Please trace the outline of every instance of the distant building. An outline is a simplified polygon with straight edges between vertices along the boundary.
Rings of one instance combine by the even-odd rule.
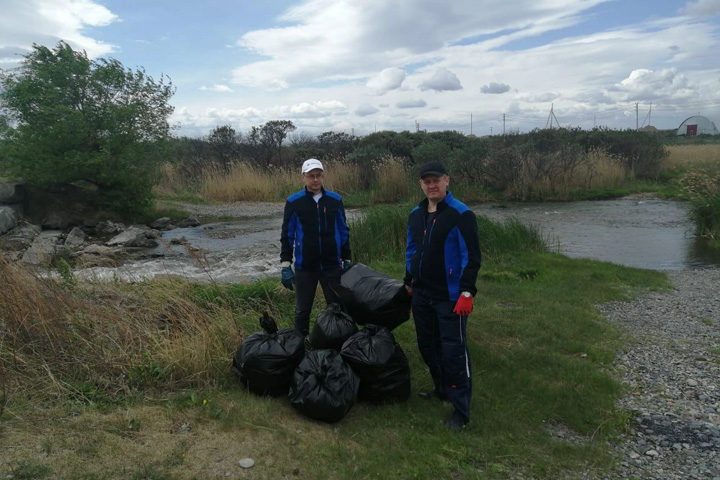
[[[715,135],[719,135],[720,133],[714,123],[704,116],[692,116],[682,122],[677,131],[677,136]]]

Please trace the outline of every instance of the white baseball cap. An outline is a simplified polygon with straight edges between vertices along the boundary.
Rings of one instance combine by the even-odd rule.
[[[317,169],[324,170],[322,163],[317,159],[313,158],[310,158],[304,162],[302,166],[301,173],[304,174],[312,170]]]

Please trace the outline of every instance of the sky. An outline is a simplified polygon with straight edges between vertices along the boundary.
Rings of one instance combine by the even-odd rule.
[[[0,69],[16,68],[35,43],[53,48],[62,40],[93,58],[113,58],[132,69],[142,68],[153,77],[168,76],[177,90],[170,103],[176,108],[170,120],[176,135],[204,136],[217,126],[229,125],[242,134],[270,120],[292,120],[299,134],[316,135],[329,130],[362,136],[380,130],[452,130],[480,136],[554,126],[623,129],[651,125],[661,129],[676,128],[690,115],[704,115],[720,126],[720,0],[262,0],[0,0]]]

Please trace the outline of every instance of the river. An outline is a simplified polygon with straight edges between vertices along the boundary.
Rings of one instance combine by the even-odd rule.
[[[706,240],[693,235],[693,225],[687,217],[686,203],[648,198],[628,197],[613,200],[569,202],[565,203],[507,204],[488,203],[471,207],[475,212],[495,220],[502,220],[513,217],[540,230],[544,237],[562,253],[575,258],[590,258],[635,267],[659,270],[679,270],[720,264],[720,251],[708,248]],[[153,252],[154,257],[133,262],[117,268],[92,268],[75,271],[78,277],[105,280],[139,281],[161,275],[177,275],[196,280],[223,283],[246,281],[277,274],[279,261],[281,216],[248,218],[231,222],[212,223],[193,228],[175,229],[164,233],[162,245]],[[186,246],[170,244],[173,239],[184,239]]]

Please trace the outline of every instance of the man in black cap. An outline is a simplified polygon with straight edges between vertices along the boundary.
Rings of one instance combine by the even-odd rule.
[[[465,204],[454,198],[448,188],[450,179],[442,163],[432,161],[424,164],[420,171],[420,185],[426,198],[411,211],[408,220],[405,285],[412,297],[412,310],[416,329],[418,346],[423,359],[428,366],[434,383],[434,391],[418,393],[424,399],[437,398],[454,404],[454,412],[445,425],[454,430],[462,430],[469,422],[472,387],[470,364],[466,333],[467,319],[473,308],[473,298],[477,291],[476,282],[481,263],[481,254],[476,216]]]

